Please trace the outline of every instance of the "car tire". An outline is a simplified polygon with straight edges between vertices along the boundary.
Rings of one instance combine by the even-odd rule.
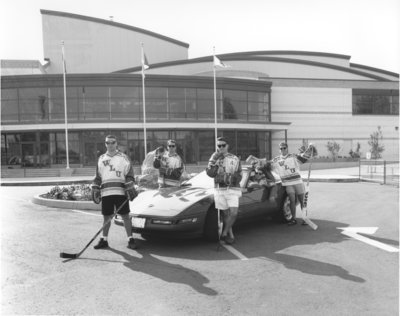
[[[208,209],[205,221],[203,233],[204,237],[206,240],[211,242],[215,242],[219,240],[218,227],[218,212],[213,205]]]

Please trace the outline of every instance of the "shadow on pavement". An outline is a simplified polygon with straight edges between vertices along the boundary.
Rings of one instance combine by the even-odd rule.
[[[313,275],[331,276],[335,276],[345,280],[362,283],[366,281],[362,278],[351,274],[345,269],[338,265],[309,258],[283,253],[287,248],[298,246],[311,246],[323,243],[337,244],[349,239],[349,237],[344,236],[336,227],[345,227],[349,225],[343,223],[323,220],[313,221],[319,226],[318,230],[314,231],[307,226],[298,225],[290,226],[275,223],[270,220],[262,220],[255,223],[245,224],[235,228],[234,230],[237,242],[232,246],[248,258],[258,258],[279,263],[290,269]],[[236,260],[238,259],[226,250],[216,251],[216,243],[208,243],[200,239],[190,240],[163,239],[154,237],[148,240],[140,240],[143,249],[151,249],[152,253],[162,256],[195,260]],[[396,243],[394,240],[389,242]]]
[[[188,285],[198,292],[202,294],[213,296],[219,294],[214,290],[204,285],[210,282],[207,278],[198,272],[185,267],[179,264],[174,264],[158,259],[145,251],[138,251],[143,257],[140,259],[125,252],[112,248],[107,248],[111,251],[121,256],[126,260],[123,265],[132,270],[137,272],[141,272],[170,283],[179,283]]]

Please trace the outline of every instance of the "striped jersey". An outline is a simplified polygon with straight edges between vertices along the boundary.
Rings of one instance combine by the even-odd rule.
[[[299,155],[295,154],[288,154],[285,156],[280,155],[276,157],[272,160],[272,165],[273,171],[277,173],[280,176],[283,186],[293,185],[302,183],[302,179],[300,173],[300,164],[301,164],[307,161],[307,158],[303,157],[303,154]]]
[[[133,168],[131,164],[130,159],[123,153],[118,150],[115,154],[111,155],[107,152],[99,157],[98,162],[96,169],[96,173],[95,178],[93,181],[93,186],[99,186],[101,190],[101,196],[120,195],[125,195],[125,184],[134,182],[134,175]]]
[[[181,158],[178,154],[172,154],[167,151],[165,151],[160,160],[160,171],[158,179],[158,183],[163,186],[180,186],[180,180],[181,174],[183,170],[183,162]],[[175,174],[171,174],[171,170],[177,169],[180,171]],[[168,173],[161,172],[161,170],[164,170]]]
[[[242,171],[241,166],[240,159],[236,156],[230,153],[226,153],[223,158],[218,159],[216,163],[218,167],[217,176],[214,178],[216,187],[238,187],[240,186],[241,174]],[[230,185],[222,183],[217,179],[219,179],[223,177],[220,177],[225,175],[236,175],[236,181]]]

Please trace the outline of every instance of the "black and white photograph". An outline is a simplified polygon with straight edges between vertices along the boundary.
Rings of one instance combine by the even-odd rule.
[[[399,282],[399,128],[400,2],[396,0],[168,0],[0,0],[1,115],[0,242],[0,315],[266,316],[341,315],[352,316],[398,316],[400,311]]]

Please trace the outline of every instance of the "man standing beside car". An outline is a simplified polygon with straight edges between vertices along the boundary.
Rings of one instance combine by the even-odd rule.
[[[128,157],[117,149],[117,141],[116,137],[112,135],[108,135],[105,139],[105,144],[107,149],[106,153],[100,156],[96,168],[96,174],[92,184],[92,199],[97,204],[102,203],[102,212],[104,224],[103,235],[99,240],[98,244],[94,246],[95,249],[108,248],[108,235],[111,224],[111,219],[114,215],[114,209],[120,207],[121,204],[125,202],[127,198],[132,201],[138,194],[134,186],[135,185],[133,168]],[[122,217],[128,241],[128,248],[134,249],[138,248],[132,235],[132,224],[129,216],[130,210],[128,201],[121,209],[118,214]]]
[[[214,178],[215,189],[214,192],[215,207],[223,212],[223,230],[220,238],[227,244],[232,244],[235,240],[233,234],[232,227],[236,220],[239,206],[239,199],[242,195],[240,187],[240,182],[242,177],[241,172],[241,166],[239,158],[228,152],[229,146],[227,140],[223,137],[217,137],[217,151],[211,155],[206,171],[208,176]]]
[[[304,152],[300,154],[288,154],[288,145],[284,142],[279,143],[279,147],[281,154],[273,159],[272,162],[273,169],[280,177],[282,182],[282,186],[285,188],[290,200],[290,208],[292,216],[291,220],[288,223],[288,225],[293,225],[297,224],[296,217],[296,195],[299,200],[302,209],[305,190],[303,182],[301,177],[300,170],[300,165],[306,162],[311,156],[310,151],[314,148],[311,144]]]
[[[153,164],[154,168],[158,169],[159,171],[158,183],[160,188],[167,187],[173,187],[180,186],[180,179],[183,172],[183,161],[181,157],[176,153],[176,141],[171,139],[167,143],[168,150],[166,152],[163,147],[158,147],[155,154],[155,158]]]

